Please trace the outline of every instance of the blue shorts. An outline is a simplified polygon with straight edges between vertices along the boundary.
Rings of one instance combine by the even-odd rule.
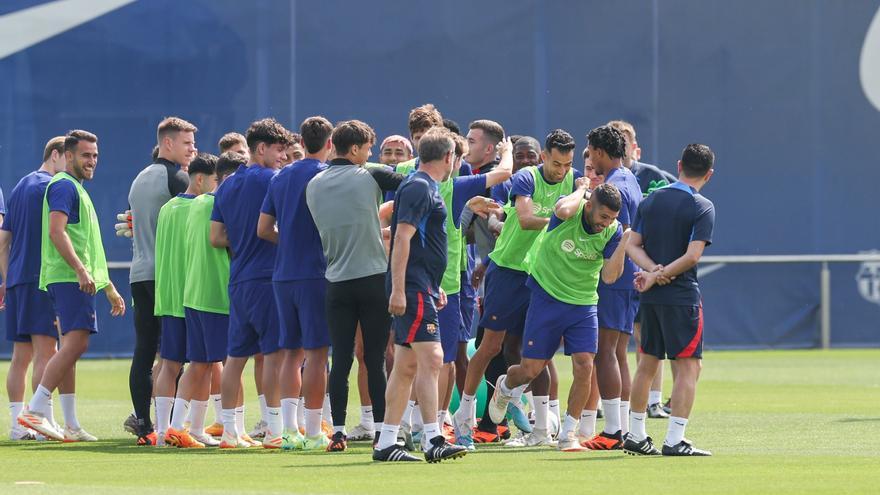
[[[228,339],[229,315],[196,310],[189,308],[185,308],[186,340],[186,357],[190,362],[203,363],[210,363],[223,361],[226,357]]]
[[[98,333],[95,307],[96,303],[96,296],[90,295],[80,290],[77,282],[60,282],[47,285],[48,294],[51,300],[60,324],[62,336],[72,330],[87,330],[92,334]]]
[[[253,280],[242,282],[229,286],[230,314],[227,354],[232,357],[249,357],[258,353],[269,354],[279,350],[280,327],[278,319],[278,312],[271,280]]]
[[[525,285],[528,278],[527,273],[498,266],[491,261],[485,275],[485,291],[483,313],[480,324],[484,328],[497,331],[506,330],[509,334],[522,335],[530,298],[530,291]]]
[[[406,290],[406,309],[404,315],[392,317],[392,327],[396,344],[407,346],[414,342],[440,342],[441,338],[438,332],[439,323],[438,314],[434,297],[426,293]]]
[[[159,353],[161,358],[171,361],[182,363],[186,362],[187,358],[187,327],[185,318],[181,318],[172,316],[161,316],[161,332]]]
[[[703,315],[702,306],[681,306],[644,303],[642,307],[642,321],[640,347],[640,352],[657,357],[658,359],[695,358],[700,359],[702,355],[703,329]]]
[[[628,289],[612,289],[601,287],[597,291],[599,296],[598,313],[599,328],[615,330],[631,335],[633,332],[633,324],[638,308],[638,304],[637,291]]]
[[[461,272],[462,280],[462,288],[459,295],[462,321],[462,331],[459,337],[459,342],[468,342],[472,337],[472,331],[474,316],[476,308],[477,296],[477,291],[471,286],[469,272]]]
[[[438,314],[441,344],[443,349],[443,363],[454,362],[457,356],[458,345],[461,332],[462,322],[460,306],[460,294],[447,294],[447,304]]]
[[[280,347],[286,349],[296,349],[303,348],[309,350],[330,347],[330,339],[325,309],[326,287],[327,283],[326,279],[314,279],[277,282],[273,283],[275,300],[278,309],[280,324]]]
[[[575,305],[561,302],[550,295],[531,278],[529,284],[532,294],[523,337],[522,357],[532,359],[551,359],[560,346],[560,341],[564,341],[564,351],[566,355],[585,352],[596,354],[598,343],[598,330],[597,309],[596,305]]]
[[[46,291],[40,291],[37,283],[15,285],[7,289],[5,299],[6,307],[5,311],[6,335],[8,342],[31,342],[31,335],[42,335],[58,339],[58,331],[55,325],[55,318],[52,301]]]

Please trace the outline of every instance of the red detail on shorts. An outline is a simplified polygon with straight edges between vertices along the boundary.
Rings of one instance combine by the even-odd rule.
[[[414,320],[411,326],[405,343],[412,343],[416,335],[417,331],[421,324],[423,316],[424,310],[424,303],[422,293],[418,291],[417,296],[417,306],[416,315]]]
[[[702,304],[698,308],[699,318],[698,327],[694,337],[685,349],[675,357],[678,358],[688,358],[692,357],[698,345],[701,340],[703,331],[703,317]]]

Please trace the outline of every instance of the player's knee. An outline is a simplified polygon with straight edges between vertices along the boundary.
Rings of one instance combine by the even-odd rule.
[[[576,355],[572,357],[573,369],[573,373],[576,378],[581,379],[589,380],[591,376],[593,368],[593,360],[590,356],[580,355]]]

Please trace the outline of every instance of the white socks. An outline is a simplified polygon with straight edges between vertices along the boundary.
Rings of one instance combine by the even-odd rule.
[[[620,397],[608,400],[602,399],[602,405],[605,421],[605,426],[603,432],[612,435],[621,430],[620,411]]]
[[[595,434],[595,430],[597,415],[597,410],[585,410],[582,411],[579,426],[579,435],[588,438],[592,438]]]
[[[670,416],[667,434],[664,444],[672,447],[678,444],[684,439],[685,431],[688,421],[688,419],[679,417]]]
[[[66,427],[75,430],[81,429],[76,413],[76,405],[75,394],[71,393],[72,394],[59,394],[59,397],[62,408],[64,418]]]
[[[629,432],[628,424],[626,420],[629,416],[630,410],[630,402],[621,400],[620,403],[620,413],[619,418],[621,426],[621,430],[622,436]]]
[[[412,422],[412,415],[415,408],[415,400],[408,400],[401,422],[401,424],[405,425],[409,425],[411,428]]]
[[[648,403],[649,407],[650,405],[659,404],[662,400],[662,391],[649,390],[649,395]]]
[[[629,417],[630,434],[629,438],[636,442],[639,442],[643,440],[647,437],[646,429],[645,425],[647,416],[645,412],[640,413],[630,412]]]
[[[170,425],[172,408],[174,401],[174,399],[170,397],[156,397],[156,421],[157,433],[162,436],[164,435]]]
[[[305,435],[308,437],[313,437],[321,433],[322,409],[305,409]]]
[[[175,398],[173,404],[174,404],[170,427],[179,431],[183,430],[185,420],[189,412],[190,406],[189,401],[181,398]]]
[[[214,423],[222,423],[222,409],[221,394],[211,394],[209,398],[209,402],[213,405],[214,412],[215,414]]]
[[[21,414],[24,409],[24,402],[11,402],[9,405],[11,423],[13,430],[18,426],[17,419]]]
[[[236,430],[240,436],[247,433],[245,426],[245,409],[244,405],[235,408],[235,422]]]
[[[548,431],[549,426],[548,417],[550,409],[549,408],[549,396],[534,396],[535,406],[534,413],[535,411],[535,421],[534,428],[543,431]]]
[[[431,423],[424,423],[424,433],[422,437],[422,444],[423,450],[427,451],[431,446],[431,440],[436,437],[440,435],[440,430],[439,425],[436,421]]]
[[[237,430],[236,419],[236,413],[235,409],[221,409],[221,417],[222,423],[224,427],[224,434],[230,434],[236,438],[242,433]]]
[[[268,408],[266,400],[264,395],[258,395],[259,406],[260,408],[261,420],[268,424],[268,412],[267,408]]]
[[[423,419],[420,408],[417,404],[412,411],[411,422],[411,426],[412,432],[422,431],[424,425]]]
[[[40,384],[32,397],[28,407],[30,411],[42,414],[47,417],[49,417],[50,409],[49,404],[52,398],[52,393],[50,391]]]
[[[277,437],[281,435],[283,430],[283,420],[280,407],[267,407],[267,414],[268,436]]]
[[[191,400],[190,405],[190,418],[191,423],[190,427],[190,431],[195,434],[200,435],[204,434],[205,423],[208,407],[208,401]]]
[[[568,414],[566,414],[562,426],[561,430],[558,436],[561,439],[566,439],[578,426],[578,419],[575,418]]]
[[[397,435],[399,431],[400,425],[393,425],[385,424],[380,431],[381,431],[378,443],[377,444],[377,449],[381,450],[389,447],[395,444],[397,440]]]
[[[283,398],[281,401],[281,405],[283,428],[285,431],[298,432],[299,425],[298,420],[298,409],[300,405],[300,399],[296,398]]]
[[[361,406],[360,425],[365,429],[369,431],[373,431],[375,427],[374,425],[373,410],[372,405],[368,406]]]
[[[507,383],[507,376],[503,375],[505,377],[501,380],[500,387],[502,394],[511,398],[511,401],[520,401],[523,393],[528,384],[524,384],[516,387],[510,388]],[[539,397],[535,397],[536,402]],[[549,396],[544,396],[547,397],[549,403]]]
[[[299,406],[297,409],[297,417],[296,424],[304,427],[305,423],[305,403],[304,399],[301,395],[299,398]]]
[[[471,422],[473,417],[475,416],[476,402],[474,395],[463,394],[460,401],[459,409],[456,413],[459,422],[470,426],[474,426]]]
[[[558,424],[562,424],[562,419],[559,404],[559,399],[549,400],[549,407],[550,413],[555,415]]]
[[[330,396],[328,392],[324,398],[322,414],[324,420],[328,421],[332,421],[332,411],[330,403]]]

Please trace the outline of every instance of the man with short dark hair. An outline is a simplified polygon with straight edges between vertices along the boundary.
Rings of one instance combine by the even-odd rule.
[[[92,441],[97,439],[75,425],[67,424],[63,434],[47,419],[48,405],[52,392],[71,371],[88,346],[90,335],[97,332],[96,301],[95,295],[98,290],[104,291],[110,304],[112,316],[122,316],[125,311],[125,302],[110,280],[96,212],[89,196],[81,183],[94,177],[98,157],[97,136],[81,129],[67,133],[64,146],[67,172],[57,173],[47,185],[42,214],[41,260],[39,288],[48,292],[59,321],[62,337],[62,347],[49,361],[28,407],[19,418],[19,423],[55,440]]]
[[[325,307],[333,355],[329,383],[334,443],[338,449],[346,439],[345,430],[348,393],[348,378],[353,360],[356,330],[359,322],[362,331],[369,392],[377,425],[380,429],[385,413],[385,384],[384,356],[390,323],[384,286],[384,275],[388,268],[379,220],[378,209],[384,191],[396,190],[404,178],[387,167],[363,167],[371,155],[370,150],[375,141],[375,133],[369,125],[360,121],[352,120],[339,123],[333,131],[331,138],[337,157],[331,161],[327,169],[317,174],[306,187],[306,202],[320,236],[327,267],[325,273],[327,282]],[[306,413],[320,418],[321,410],[306,409]],[[319,436],[315,441],[326,442],[326,437]]]
[[[211,365],[190,349],[190,337],[193,332],[187,326],[185,315],[184,298],[188,261],[185,254],[187,242],[186,233],[190,209],[196,197],[213,190],[216,184],[215,167],[217,156],[202,153],[190,162],[188,169],[189,183],[187,190],[168,201],[160,210],[157,225],[155,262],[156,269],[154,314],[162,320],[162,335],[160,341],[160,355],[163,360],[163,365],[154,385],[156,406],[157,436],[157,445],[170,445],[181,448],[203,448],[207,445],[216,446],[216,440],[203,434],[204,412],[199,397],[204,396],[206,406],[210,387],[210,375]],[[183,428],[192,404],[199,400],[197,411],[193,411],[193,426],[189,429]],[[180,376],[183,365],[187,361],[191,362]]]
[[[626,139],[626,152],[622,161],[623,166],[629,168],[637,179],[644,198],[655,190],[675,182],[677,177],[654,165],[640,162],[641,151],[636,138],[636,131],[633,125],[626,121],[620,120],[614,120],[606,124],[620,130]],[[669,418],[669,409],[662,404],[663,366],[660,366],[652,384],[649,395],[648,418]],[[640,341],[640,310],[638,306],[638,295],[636,291],[636,302],[637,310],[633,328],[633,338]],[[637,353],[637,363],[642,354]],[[626,421],[626,417],[621,417],[622,421]]]
[[[632,384],[632,411],[630,415],[630,434],[623,448],[630,455],[708,456],[712,453],[695,448],[685,437],[685,430],[695,397],[696,386],[701,368],[703,329],[702,306],[696,267],[705,248],[711,244],[715,217],[714,205],[698,192],[712,178],[715,156],[711,149],[704,144],[690,144],[684,150],[678,165],[678,182],[653,192],[639,206],[627,252],[634,262],[645,271],[636,273],[635,285],[641,294],[642,318],[641,358]],[[672,359],[673,374],[672,409],[667,433],[661,452],[655,448],[645,429],[646,408],[650,384],[663,358]]]
[[[636,266],[629,260],[625,260],[623,274],[613,284],[599,283],[598,292],[599,296],[598,311],[599,334],[598,353],[595,360],[597,378],[605,420],[604,431],[583,443],[587,447],[594,450],[609,450],[621,448],[627,429],[623,422],[629,412],[630,375],[626,357],[626,350],[633,327],[637,305],[637,301],[632,282]],[[618,219],[624,231],[630,228],[641,198],[641,191],[634,175],[621,163],[626,153],[625,149],[626,143],[624,134],[611,126],[607,125],[593,129],[587,137],[590,162],[596,174],[603,176],[605,183],[616,185],[622,201]]]
[[[211,220],[211,244],[215,247],[228,247],[231,251],[229,294],[230,303],[228,355],[222,374],[221,395],[224,430],[220,448],[234,448],[260,444],[249,439],[243,427],[244,406],[239,407],[242,373],[248,358],[258,353],[264,354],[264,362],[261,379],[263,393],[267,407],[261,414],[267,427],[264,447],[273,449],[281,447],[282,423],[278,382],[281,356],[279,344],[280,325],[271,281],[276,252],[276,246],[256,236],[260,210],[271,180],[286,163],[286,150],[290,142],[290,132],[274,119],[267,118],[253,122],[247,131],[246,138],[250,154],[250,166],[241,167],[217,189]]]
[[[37,287],[39,282],[42,203],[46,187],[54,175],[65,170],[64,135],[49,140],[44,149],[43,161],[39,169],[23,177],[13,189],[7,201],[8,215],[3,216],[2,194],[0,194],[0,283],[0,309],[5,303],[7,338],[14,345],[6,383],[10,406],[11,422],[10,440],[34,439],[33,432],[19,425],[17,419],[24,408],[24,396],[28,366],[33,359],[33,372],[32,383],[34,387],[40,382],[46,363],[55,354],[58,336],[53,313],[45,310],[52,305],[49,296]],[[73,415],[64,422],[78,424],[74,408],[67,405],[74,399],[73,374],[68,372],[59,386],[60,397],[66,416]],[[50,400],[47,417],[54,424],[54,417]]]
[[[527,283],[532,292],[523,338],[522,364],[511,366],[499,380],[488,406],[493,420],[498,421],[503,418],[511,401],[518,401],[525,387],[547,366],[563,340],[565,354],[572,357],[574,379],[569,393],[567,413],[559,435],[557,449],[571,453],[586,450],[579,442],[575,434],[580,416],[589,395],[593,359],[597,349],[598,327],[596,305],[599,300],[597,289],[600,278],[607,283],[615,281],[622,273],[625,254],[625,240],[616,218],[621,206],[620,195],[612,184],[601,185],[586,199],[588,181],[580,177],[575,191],[558,201],[547,229],[530,262],[531,274]]]
[[[325,305],[326,289],[325,269],[326,265],[319,234],[306,204],[306,189],[310,180],[328,167],[325,162],[331,150],[330,137],[334,128],[325,117],[315,116],[304,120],[300,127],[306,156],[280,171],[271,181],[262,206],[257,228],[257,236],[279,246],[272,277],[281,330],[280,340],[283,357],[280,373],[283,431],[281,447],[285,449],[314,448],[326,445],[317,438],[322,435],[321,418],[313,413],[322,409],[327,379],[326,369],[330,337],[327,325]],[[305,426],[305,438],[300,434],[297,422],[297,410],[301,406],[309,411]],[[299,403],[301,394],[305,404]]]
[[[575,141],[569,133],[561,129],[556,129],[546,136],[543,163],[540,167],[526,167],[513,176],[509,201],[504,205],[507,217],[494,251],[488,256],[492,260],[486,273],[484,309],[480,324],[485,330],[480,345],[470,361],[460,408],[454,416],[457,443],[466,445],[471,442],[470,429],[474,414],[476,390],[491,359],[500,352],[508,332],[515,341],[507,348],[518,349],[529,303],[529,292],[525,285],[528,277],[525,256],[549,222],[557,199],[572,192],[575,187],[575,179],[581,175],[572,170]],[[549,397],[546,404],[536,402],[536,421],[532,432],[524,437],[523,445],[533,446],[549,444],[551,440],[548,425]],[[507,357],[510,364],[514,364],[520,360],[516,349]],[[549,376],[542,372],[541,381],[545,379],[549,390]]]
[[[447,265],[446,208],[439,192],[439,184],[449,179],[453,169],[455,144],[449,132],[441,128],[427,130],[421,138],[419,148],[420,168],[406,179],[397,191],[391,227],[391,258],[386,284],[389,295],[388,311],[394,316],[395,362],[386,396],[389,407],[373,456],[373,460],[391,462],[419,460],[395,442],[410,390],[414,386],[425,423],[423,446],[426,460],[431,463],[463,456],[467,453],[466,447],[449,444],[443,436],[437,420],[438,406],[438,379],[443,359],[438,313],[446,304],[446,295],[440,286]]]
[[[134,411],[134,421],[125,420],[138,437],[138,444],[150,444],[149,435],[154,431],[150,417],[150,400],[152,395],[153,365],[158,350],[161,327],[160,320],[152,314],[155,303],[155,237],[159,210],[168,201],[188,188],[188,178],[185,169],[196,154],[195,139],[196,127],[185,120],[175,117],[169,117],[160,122],[157,129],[158,158],[140,172],[132,182],[128,196],[132,228],[133,254],[130,275],[136,341],[129,376],[129,385]]]

